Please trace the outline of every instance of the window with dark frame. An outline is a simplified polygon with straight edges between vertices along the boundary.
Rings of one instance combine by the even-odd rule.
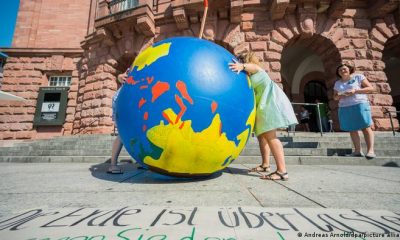
[[[69,87],[71,84],[71,76],[50,76],[49,79],[49,86],[59,87],[60,86]]]

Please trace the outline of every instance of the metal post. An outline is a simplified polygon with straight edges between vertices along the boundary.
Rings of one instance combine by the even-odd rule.
[[[322,137],[323,135],[322,123],[319,109],[319,104],[317,104],[318,120],[320,129],[320,133]]]
[[[207,16],[208,8],[208,0],[204,0],[204,9],[203,18],[202,18],[200,30],[198,38],[201,39],[203,35],[204,28]]]
[[[389,115],[391,126],[393,134],[393,136],[395,136],[395,132],[392,118],[392,117],[391,113],[388,109],[387,112]]]

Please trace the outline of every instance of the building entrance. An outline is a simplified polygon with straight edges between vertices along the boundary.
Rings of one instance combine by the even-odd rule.
[[[325,84],[319,80],[314,80],[307,83],[304,88],[304,102],[307,103],[316,103],[316,100],[319,100],[320,103],[324,103],[327,104],[328,102],[327,90]],[[310,131],[312,131],[319,132],[318,123],[317,110],[315,106],[306,106],[305,108],[309,111],[310,115],[310,124],[309,122]]]

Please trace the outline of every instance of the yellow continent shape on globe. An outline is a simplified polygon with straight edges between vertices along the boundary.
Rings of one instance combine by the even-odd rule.
[[[171,173],[200,174],[209,174],[225,168],[229,165],[224,163],[226,159],[236,159],[245,145],[249,135],[252,130],[255,118],[255,110],[253,109],[246,123],[248,127],[236,137],[239,142],[237,147],[235,142],[228,140],[225,133],[220,134],[220,126],[221,122],[219,114],[216,114],[209,127],[200,132],[194,132],[191,126],[191,120],[181,121],[180,119],[177,123],[165,125],[162,120],[159,125],[153,127],[147,131],[147,136],[150,141],[157,146],[163,149],[162,153],[159,159],[155,159],[150,156],[144,157],[144,164],[165,170]],[[163,111],[174,123],[177,115],[170,108]]]
[[[131,67],[132,70],[136,65],[138,71],[142,70],[145,67],[150,65],[156,61],[160,58],[169,54],[169,51],[171,43],[165,43],[155,47],[151,46],[147,48],[137,56]]]

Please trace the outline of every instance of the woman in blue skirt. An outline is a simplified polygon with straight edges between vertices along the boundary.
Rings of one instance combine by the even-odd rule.
[[[339,110],[338,110],[340,126],[342,130],[350,132],[351,139],[354,145],[355,149],[351,156],[357,156],[359,157],[364,156],[361,149],[361,143],[358,131],[362,129],[367,146],[367,153],[365,156],[368,160],[376,157],[374,150],[374,134],[371,128],[372,124],[371,110],[368,98],[366,94],[374,92],[374,88],[364,75],[360,74],[354,74],[354,66],[351,62],[347,61],[337,67],[336,74],[339,78],[335,83],[334,88],[334,99],[339,101]]]
[[[270,151],[273,154],[277,167],[276,171],[261,177],[264,180],[281,180],[285,181],[289,178],[286,168],[284,153],[282,144],[276,135],[277,128],[285,128],[291,125],[298,124],[293,108],[288,98],[279,86],[272,81],[266,72],[262,68],[257,56],[252,51],[239,56],[240,63],[235,61],[229,64],[231,70],[237,72],[244,71],[248,74],[251,81],[252,87],[255,93],[256,103],[256,119],[254,131],[258,138],[262,159],[262,164],[250,170],[252,172],[270,172],[269,159]]]

